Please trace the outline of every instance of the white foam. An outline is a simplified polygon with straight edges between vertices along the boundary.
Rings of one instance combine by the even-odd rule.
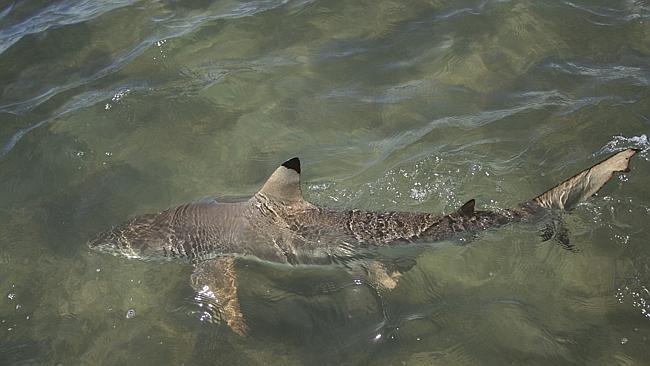
[[[648,153],[650,150],[650,142],[646,134],[642,134],[637,136],[626,137],[621,135],[613,136],[613,138],[603,146],[597,155],[605,154],[609,154],[623,150],[629,148],[635,148],[640,150],[639,156],[645,159],[646,161],[650,161],[650,157]]]

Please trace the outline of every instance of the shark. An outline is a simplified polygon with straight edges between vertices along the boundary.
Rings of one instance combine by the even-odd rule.
[[[92,250],[128,258],[151,261],[185,261],[194,267],[189,281],[197,293],[214,299],[219,305],[215,319],[226,324],[237,334],[244,335],[249,330],[238,300],[237,259],[250,258],[293,266],[304,265],[341,265],[353,274],[361,276],[372,286],[382,291],[390,291],[396,287],[400,276],[411,267],[362,256],[364,250],[447,240],[526,220],[546,211],[568,211],[595,194],[618,172],[629,172],[629,161],[639,150],[627,149],[616,153],[571,177],[545,192],[514,207],[492,211],[476,210],[474,198],[469,200],[455,211],[447,214],[420,212],[342,210],[319,206],[304,199],[301,188],[301,163],[298,157],[287,160],[272,173],[258,192],[248,199],[235,202],[221,202],[212,198],[184,204],[157,213],[140,215],[100,233],[87,243]],[[560,233],[556,239],[566,244],[567,236]],[[549,239],[554,233],[544,233],[544,238]]]

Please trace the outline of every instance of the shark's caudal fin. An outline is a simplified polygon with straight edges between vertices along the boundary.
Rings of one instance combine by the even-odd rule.
[[[628,149],[615,154],[604,160],[570,178],[532,200],[543,207],[556,209],[571,210],[578,203],[587,199],[597,192],[611,179],[615,172],[629,172],[629,160],[639,150],[633,149]]]
[[[269,198],[274,200],[288,203],[304,201],[300,186],[300,162],[299,158],[295,157],[285,162],[275,170],[273,174],[269,177],[259,192],[260,193]]]

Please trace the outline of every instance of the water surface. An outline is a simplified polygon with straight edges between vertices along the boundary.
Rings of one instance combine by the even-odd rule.
[[[645,365],[650,363],[649,221],[650,37],[650,4],[646,1],[470,1],[168,0],[164,1],[0,0],[0,290],[0,364],[250,365],[357,364],[394,365]],[[189,286],[190,265],[137,262],[89,252],[84,243],[94,234],[131,216],[210,196],[241,197],[253,194],[278,164],[296,155],[303,159],[304,195],[317,204],[342,208],[450,212],[472,197],[481,209],[506,208],[532,197],[613,152],[628,147],[643,149],[632,165],[633,171],[611,182],[599,196],[564,217],[576,253],[540,239],[535,224],[518,224],[485,233],[467,242],[447,242],[396,250],[393,255],[418,261],[391,294],[379,294],[338,268],[285,268],[251,261],[242,267],[242,308],[252,328],[245,338],[202,320],[200,304]]]

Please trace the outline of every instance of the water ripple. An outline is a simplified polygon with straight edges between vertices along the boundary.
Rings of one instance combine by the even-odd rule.
[[[268,0],[230,4],[196,15],[176,15],[168,17],[164,20],[160,19],[155,20],[164,26],[135,45],[124,51],[109,65],[95,72],[90,76],[81,78],[75,81],[60,84],[41,92],[37,95],[22,101],[7,103],[0,106],[0,112],[6,112],[16,114],[21,114],[31,110],[56,95],[79,86],[88,84],[120,70],[161,40],[166,40],[183,36],[218,19],[235,19],[254,15],[286,4],[288,0]],[[51,14],[68,14],[63,11],[57,12],[59,5],[52,10],[40,12],[36,19],[31,18],[23,22],[29,25],[27,30],[20,28],[15,31],[16,26],[0,31],[0,53],[10,46],[4,45],[17,43],[26,34],[42,32],[51,27],[59,27],[88,20],[117,8],[116,4],[123,4],[119,2],[108,8],[97,8],[84,3],[77,6],[72,5],[63,8],[70,12],[78,8],[80,13],[71,19],[65,18],[65,21]],[[124,2],[123,6],[129,5],[129,2]]]
[[[15,5],[15,3],[11,3],[11,4],[6,7],[6,8],[1,11],[0,12],[0,19],[4,18],[7,15],[12,11]]]
[[[564,4],[593,16],[609,19],[620,22],[626,22],[642,18],[646,18],[650,17],[650,7],[642,1],[634,0],[630,0],[623,2],[623,9],[617,9],[612,7],[589,4],[584,4],[568,1],[564,1]],[[601,25],[613,25],[601,22],[597,22]]]
[[[41,120],[27,127],[22,128],[16,131],[4,144],[0,149],[0,157],[4,156],[11,151],[20,140],[26,135],[32,131],[57,119],[71,112],[94,105],[104,100],[108,99],[124,90],[130,91],[145,88],[145,85],[140,85],[132,84],[128,86],[122,85],[116,86],[108,90],[93,90],[77,95],[70,101],[57,110],[49,117]]]
[[[154,20],[163,24],[159,31],[144,38],[137,44],[122,52],[108,65],[87,76],[53,86],[41,91],[36,95],[23,100],[1,104],[0,113],[23,114],[30,111],[61,93],[87,85],[118,72],[153,46],[158,45],[160,41],[183,36],[219,19],[233,19],[247,17],[285,5],[289,0],[268,0],[264,1],[232,2],[222,3],[203,13],[186,15],[173,14]],[[0,30],[0,54],[28,34],[43,32],[53,27],[60,27],[90,20],[115,9],[133,4],[133,0],[114,2],[109,6],[100,6],[86,0],[78,3],[57,3],[46,8],[34,16],[16,25]],[[90,106],[114,94],[114,90],[91,90],[76,97],[74,101],[66,104],[51,116],[15,132],[0,150],[0,157],[6,155],[25,135],[71,111]],[[223,73],[219,72],[215,75],[211,72],[202,76],[198,86],[198,90],[208,87],[221,80]],[[268,59],[253,61],[249,66],[257,69],[290,62],[281,58]],[[294,6],[307,6],[310,2],[300,1]],[[2,12],[10,12],[10,7]],[[237,67],[242,68],[241,62]]]
[[[54,2],[29,18],[17,24],[0,30],[0,54],[27,35],[39,33],[46,31],[51,28],[64,26],[84,22],[116,9],[134,4],[137,0],[118,0],[107,2],[99,2],[91,0],[78,0],[80,1],[58,2]],[[13,9],[13,4],[0,14],[0,18],[8,14]]]
[[[22,114],[31,110],[55,96],[66,91],[85,85],[89,84],[96,80],[100,79],[117,71],[141,54],[154,42],[150,39],[140,43],[129,51],[124,53],[115,59],[111,64],[104,68],[87,77],[79,79],[75,81],[55,86],[38,95],[23,101],[0,105],[0,113],[3,112],[15,114]]]
[[[377,143],[384,147],[384,152],[380,158],[382,160],[394,151],[415,143],[433,131],[444,126],[452,126],[457,128],[470,130],[496,122],[520,113],[552,107],[563,107],[566,114],[583,107],[605,99],[611,99],[611,97],[573,99],[556,90],[549,91],[531,91],[513,95],[512,99],[518,103],[514,106],[509,108],[482,111],[476,114],[443,117],[431,121],[425,125],[405,131],[392,137],[383,139]]]
[[[632,81],[633,85],[644,86],[650,85],[650,72],[647,68],[631,66],[620,65],[598,66],[575,62],[551,62],[546,66],[548,67],[570,75],[576,75],[592,77],[602,82],[606,82],[625,79]]]

